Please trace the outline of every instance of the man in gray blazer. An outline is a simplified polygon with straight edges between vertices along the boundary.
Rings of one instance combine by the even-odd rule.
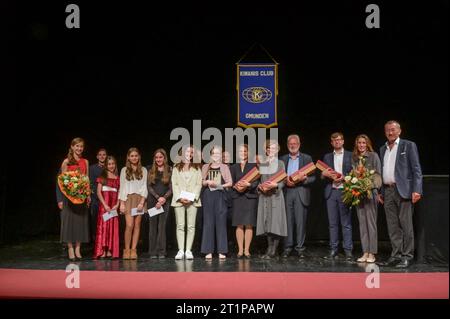
[[[401,129],[400,124],[395,121],[388,121],[385,125],[385,134],[388,141],[380,148],[380,152],[382,164],[382,172],[383,180],[382,195],[379,195],[379,201],[384,204],[389,235],[392,247],[392,251],[391,256],[385,265],[395,265],[400,268],[404,268],[408,267],[413,257],[414,251],[414,236],[412,216],[413,214],[413,205],[422,197],[422,174],[417,147],[415,143],[404,139],[400,139]]]
[[[315,180],[315,175],[309,176],[305,175],[299,178],[299,183],[295,184],[288,179],[284,187],[287,219],[287,229],[288,235],[284,242],[284,251],[281,257],[287,258],[295,247],[301,259],[304,255],[304,243],[306,235],[306,222],[308,207],[310,204],[310,186]],[[299,152],[301,143],[298,135],[294,134],[287,137],[287,145],[290,153],[279,158],[285,163],[286,172],[288,176],[298,170],[312,161],[312,156]],[[296,236],[294,240],[294,229]]]

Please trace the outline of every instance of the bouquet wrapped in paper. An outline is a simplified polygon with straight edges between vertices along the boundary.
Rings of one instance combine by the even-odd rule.
[[[313,173],[315,171],[316,167],[313,162],[311,162],[299,169],[289,176],[289,180],[294,183],[298,183],[300,181],[300,177],[304,174],[308,176],[309,175]]]
[[[265,193],[269,191],[269,189],[268,184],[271,182],[279,183],[283,181],[283,180],[287,178],[287,176],[286,172],[282,169],[273,175],[266,181],[259,186],[262,192]]]
[[[83,204],[89,196],[91,192],[89,180],[88,176],[82,174],[78,171],[67,171],[57,176],[57,181],[59,188],[64,195],[68,198],[71,203],[76,204]]]
[[[360,156],[358,165],[346,176],[344,178],[344,185],[342,196],[343,202],[350,207],[359,205],[362,200],[366,198],[372,198],[372,191],[378,182],[375,180],[380,177],[376,174],[375,170],[369,170],[365,165],[365,159]]]
[[[251,183],[258,179],[260,177],[260,173],[257,167],[254,167],[239,180],[233,187],[234,188],[240,192],[244,191],[247,188],[244,186],[240,186],[240,183],[244,183],[243,182],[247,183]]]

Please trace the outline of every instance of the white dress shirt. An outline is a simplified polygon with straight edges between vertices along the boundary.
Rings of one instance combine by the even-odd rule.
[[[383,183],[388,185],[396,183],[395,178],[395,166],[398,149],[398,145],[401,138],[397,138],[391,150],[387,142],[386,143],[386,150],[383,161]]]
[[[339,173],[342,174],[343,170],[343,162],[344,152],[342,149],[340,153],[338,153],[335,151],[333,151],[334,157],[334,170]],[[333,182],[333,188],[343,188],[343,184],[341,183],[337,183]]]

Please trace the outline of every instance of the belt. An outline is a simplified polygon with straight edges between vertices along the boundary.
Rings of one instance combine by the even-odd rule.
[[[396,183],[391,183],[393,184],[384,184],[384,187],[389,188],[395,187],[396,185]]]
[[[117,189],[112,187],[106,186],[102,186],[102,191],[106,191],[104,192],[108,191],[117,192]]]

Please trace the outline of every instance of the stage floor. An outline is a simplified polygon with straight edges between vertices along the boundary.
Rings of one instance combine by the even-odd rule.
[[[374,264],[363,264],[352,261],[346,261],[342,253],[336,260],[329,260],[324,258],[328,253],[327,243],[322,242],[308,243],[305,257],[301,259],[296,256],[291,256],[286,259],[281,258],[269,260],[264,260],[258,257],[261,252],[255,251],[251,259],[237,259],[233,251],[226,260],[220,260],[216,257],[211,261],[206,261],[203,256],[194,250],[195,259],[190,261],[186,260],[178,261],[174,260],[175,251],[170,250],[167,259],[150,259],[147,253],[140,253],[138,260],[107,259],[103,260],[91,259],[92,245],[86,244],[82,250],[84,257],[82,261],[75,262],[81,270],[104,271],[181,272],[329,272],[349,273],[354,272],[369,272],[374,270]],[[48,240],[40,239],[32,240],[16,245],[3,245],[0,249],[0,268],[13,269],[64,270],[69,263],[66,257],[66,251],[58,241],[53,238]],[[408,269],[402,269],[391,267],[379,266],[379,272],[399,273],[449,272],[448,264],[429,263],[413,263]],[[389,248],[388,243],[381,243],[378,260],[382,261],[388,258]],[[354,254],[355,258],[359,257],[360,247],[356,245]]]

